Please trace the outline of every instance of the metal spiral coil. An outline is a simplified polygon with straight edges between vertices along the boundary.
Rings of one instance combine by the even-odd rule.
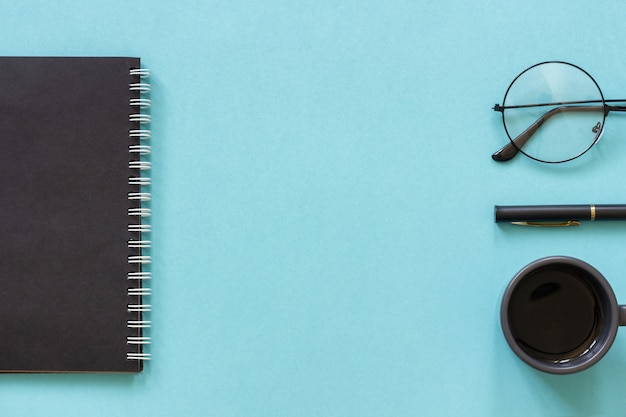
[[[133,192],[129,192],[128,195],[128,199],[130,200],[149,201],[151,200],[151,195],[150,193],[138,192],[137,193]]]
[[[131,233],[147,233],[151,232],[151,225],[147,224],[129,224],[128,227],[128,232]]]
[[[151,311],[151,305],[145,302],[144,298],[151,296],[151,289],[142,284],[151,278],[151,272],[145,270],[146,265],[151,264],[151,256],[143,252],[152,246],[151,240],[147,237],[151,230],[150,224],[146,224],[146,220],[151,216],[151,208],[143,206],[151,200],[151,192],[147,189],[151,184],[151,177],[147,174],[152,168],[151,162],[144,159],[151,154],[151,146],[145,143],[153,137],[151,131],[148,127],[152,120],[151,115],[145,112],[151,108],[152,103],[148,95],[151,90],[151,86],[146,80],[150,75],[150,70],[141,68],[133,68],[128,71],[131,79],[129,85],[130,97],[128,102],[129,108],[128,120],[132,128],[128,130],[129,146],[128,151],[130,156],[128,166],[131,173],[128,178],[128,198],[129,206],[128,210],[129,222],[127,231],[129,235],[127,245],[129,250],[128,261],[129,269],[126,277],[129,283],[127,294],[129,301],[127,308],[129,315],[127,322],[127,327],[131,333],[127,338],[129,349],[126,360],[139,361],[151,360],[151,354],[144,352],[144,346],[151,344],[151,337],[143,333],[151,327],[151,321],[145,319],[144,315]]]
[[[151,272],[145,271],[141,271],[139,272],[129,272],[127,275],[127,279],[130,280],[146,280],[151,279]]]

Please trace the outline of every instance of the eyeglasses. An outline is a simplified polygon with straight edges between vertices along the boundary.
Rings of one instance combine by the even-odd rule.
[[[553,61],[540,63],[526,69],[515,78],[506,91],[502,105],[496,104],[492,109],[502,113],[504,128],[511,142],[492,155],[493,160],[500,162],[510,160],[520,152],[537,161],[549,163],[557,163],[569,161],[583,155],[602,137],[606,117],[610,111],[626,112],[626,99],[614,100],[606,100],[596,82],[586,71],[575,65],[564,62]],[[607,103],[621,103],[623,105],[611,105]]]

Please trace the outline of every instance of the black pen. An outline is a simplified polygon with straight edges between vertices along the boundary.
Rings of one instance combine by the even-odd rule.
[[[626,220],[626,204],[606,204],[600,205],[589,204],[585,205],[545,205],[523,206],[495,206],[495,222],[509,222],[516,225],[533,226],[572,226],[579,225],[581,221],[612,220]]]

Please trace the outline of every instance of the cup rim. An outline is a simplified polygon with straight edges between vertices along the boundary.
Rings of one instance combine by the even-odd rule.
[[[595,268],[589,264],[579,259],[567,256],[550,256],[535,260],[524,267],[515,275],[506,288],[502,300],[500,314],[501,327],[508,344],[517,356],[530,366],[541,371],[554,374],[567,374],[582,371],[597,363],[607,352],[613,343],[619,324],[619,307],[614,292],[605,277]],[[519,346],[512,332],[508,317],[508,308],[513,293],[521,281],[528,277],[531,272],[548,266],[552,267],[562,265],[570,269],[574,268],[585,272],[586,279],[592,279],[589,283],[596,291],[602,300],[602,307],[605,311],[605,319],[598,343],[594,346],[593,351],[564,363],[557,363],[550,361],[542,360],[532,356]]]

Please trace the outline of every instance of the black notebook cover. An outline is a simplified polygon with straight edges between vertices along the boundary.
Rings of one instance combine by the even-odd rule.
[[[142,271],[149,258],[142,250],[147,238],[128,225],[140,224],[148,212],[142,208],[142,198],[129,199],[129,193],[141,193],[143,171],[132,165],[149,147],[138,148],[146,139],[128,132],[142,129],[139,106],[130,100],[142,97],[142,78],[131,70],[141,68],[138,58],[41,58],[5,57],[0,61],[0,372],[139,372],[146,357],[143,348],[148,339],[143,333],[145,302],[141,300],[141,279],[148,277]]]

